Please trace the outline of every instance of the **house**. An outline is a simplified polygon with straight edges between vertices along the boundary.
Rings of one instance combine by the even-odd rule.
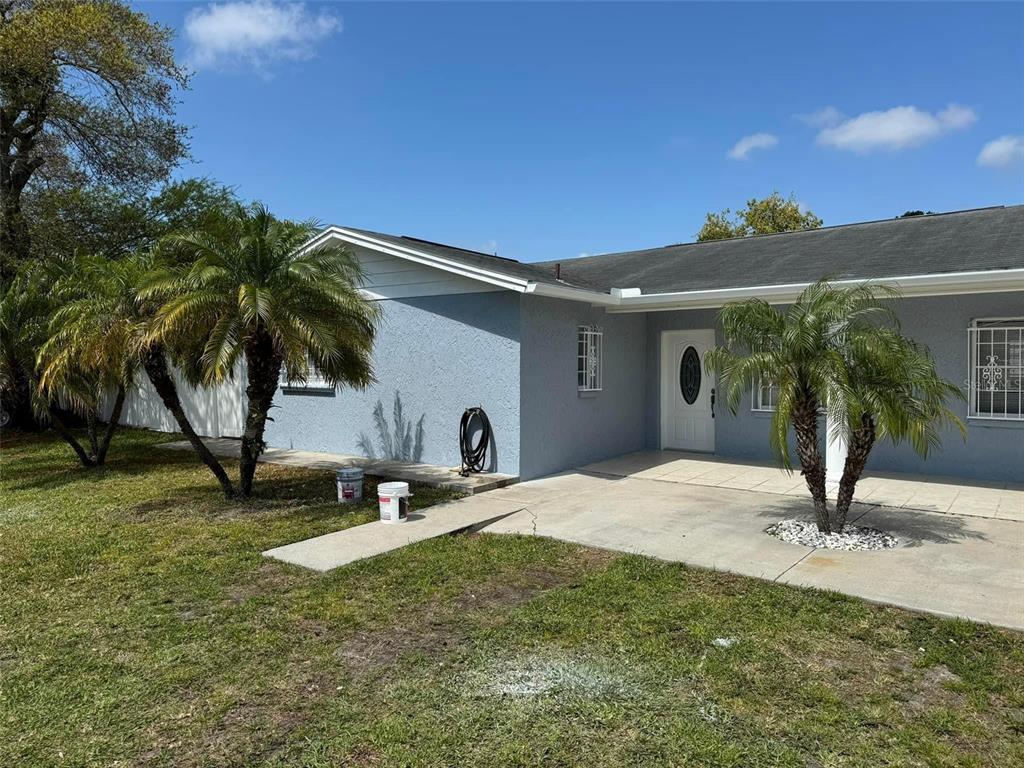
[[[967,427],[966,441],[956,429],[944,434],[942,449],[923,461],[908,447],[879,443],[868,469],[1024,482],[1024,206],[1007,206],[829,227],[809,231],[687,244],[532,264],[418,239],[338,226],[327,227],[310,245],[334,241],[347,245],[366,269],[365,292],[385,309],[374,358],[378,383],[366,391],[335,390],[317,381],[282,383],[266,438],[269,446],[377,455],[399,450],[420,461],[444,465],[459,464],[458,424],[466,407],[483,406],[493,427],[490,469],[531,478],[643,448],[709,452],[726,457],[771,461],[768,433],[774,396],[770,383],[758,383],[736,415],[715,400],[715,380],[703,367],[704,352],[722,341],[715,313],[725,302],[757,296],[782,306],[823,275],[840,282],[881,281],[903,291],[895,307],[905,333],[930,348],[941,375],[962,386],[968,400],[956,405]],[[829,473],[841,472],[842,445],[828,445]]]

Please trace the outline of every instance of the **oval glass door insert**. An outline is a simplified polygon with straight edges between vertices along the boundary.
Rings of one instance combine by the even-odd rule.
[[[680,360],[679,379],[681,394],[686,403],[690,405],[694,404],[700,392],[701,380],[701,366],[698,351],[692,346],[687,346]]]

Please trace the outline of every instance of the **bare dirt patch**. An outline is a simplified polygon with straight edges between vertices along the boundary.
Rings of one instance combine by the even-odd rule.
[[[552,589],[570,587],[591,567],[609,562],[614,556],[609,553],[581,551],[577,557],[556,567],[537,565],[529,566],[513,574],[506,574],[466,589],[452,598],[430,602],[403,614],[401,622],[358,631],[339,646],[334,654],[353,674],[362,675],[374,673],[392,665],[397,658],[409,652],[419,653],[428,658],[440,657],[458,648],[465,640],[468,629],[465,623],[467,615],[511,608],[527,602]]]
[[[905,692],[905,705],[912,714],[920,714],[935,707],[958,708],[963,702],[963,696],[958,692],[950,689],[949,685],[959,682],[960,678],[942,664],[924,668],[911,667],[906,671],[912,680],[909,690]]]
[[[235,584],[228,590],[228,598],[232,603],[239,604],[251,598],[269,594],[280,594],[290,590],[303,580],[303,575],[292,569],[282,567],[278,562],[264,561],[253,571],[248,574],[246,579]]]
[[[964,703],[963,694],[950,688],[962,680],[943,664],[924,667],[918,665],[912,652],[898,648],[880,650],[859,642],[848,642],[838,646],[820,647],[783,647],[778,651],[789,663],[791,673],[803,678],[808,675],[826,681],[842,699],[852,704],[863,700],[866,695],[885,689],[899,703],[907,716],[916,716],[935,708],[957,708]]]
[[[197,692],[190,703],[185,705],[180,713],[152,730],[148,740],[152,746],[139,756],[139,764],[170,764],[176,766],[191,766],[203,764],[232,765],[253,765],[267,760],[284,748],[291,733],[304,725],[310,714],[323,697],[336,692],[336,683],[327,674],[314,670],[310,664],[292,658],[285,672],[256,691],[238,692],[237,696],[216,720],[209,724],[197,724],[197,732],[190,735],[189,720],[201,718],[208,692]]]

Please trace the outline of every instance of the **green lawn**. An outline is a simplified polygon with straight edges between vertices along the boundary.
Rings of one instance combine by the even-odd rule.
[[[129,430],[117,436],[107,469],[78,469],[65,446],[48,438],[4,436],[0,468],[0,765],[549,766],[1024,766],[1024,635],[963,622],[945,621],[851,599],[537,539],[474,535],[439,538],[323,575],[262,559],[262,549],[371,520],[373,504],[345,511],[332,502],[333,479],[328,473],[262,465],[257,480],[263,498],[246,506],[219,498],[211,476],[189,455],[154,448],[168,436]],[[420,487],[413,503],[422,507],[447,496]]]

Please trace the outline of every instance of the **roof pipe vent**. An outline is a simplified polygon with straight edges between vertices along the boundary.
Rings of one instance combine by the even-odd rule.
[[[561,264],[556,262],[555,267],[555,279],[560,281],[561,277]]]

